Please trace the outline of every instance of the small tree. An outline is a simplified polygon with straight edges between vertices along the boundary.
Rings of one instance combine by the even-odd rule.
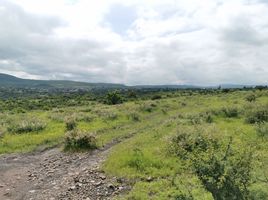
[[[113,92],[109,92],[106,96],[106,103],[110,105],[112,105],[119,104],[123,102],[122,97],[119,93],[118,91],[111,91]]]

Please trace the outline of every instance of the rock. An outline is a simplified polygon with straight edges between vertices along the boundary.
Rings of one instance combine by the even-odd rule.
[[[6,185],[1,185],[0,183],[0,188],[6,187],[4,186]]]
[[[76,188],[76,186],[72,186],[68,189],[71,190],[75,190]]]
[[[122,191],[124,188],[125,187],[119,186],[118,189],[120,191]]]
[[[8,191],[4,193],[4,196],[10,196],[10,192]]]
[[[29,193],[35,193],[37,191],[34,190],[30,190]]]
[[[78,187],[82,187],[83,184],[79,182],[77,185]]]
[[[108,189],[113,190],[115,190],[115,188],[113,184],[108,184],[107,188],[108,186]]]
[[[103,180],[107,179],[106,178],[106,176],[101,174],[99,177]]]
[[[97,187],[101,185],[102,183],[102,181],[95,183],[94,186],[98,186]]]
[[[74,178],[74,182],[79,182],[79,178],[77,176],[75,177]]]
[[[147,177],[146,181],[149,182],[153,181],[153,178],[149,176],[150,177]]]

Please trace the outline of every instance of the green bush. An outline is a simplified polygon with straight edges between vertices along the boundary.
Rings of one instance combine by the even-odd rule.
[[[201,182],[206,190],[210,192],[215,200],[238,200],[248,199],[249,193],[248,187],[250,183],[250,175],[252,155],[253,154],[245,152],[246,153],[235,152],[232,148],[232,139],[225,149],[217,139],[204,135],[202,135],[198,132],[188,132],[181,131],[173,140],[172,151],[181,159],[190,161],[190,165],[194,172]]]
[[[45,129],[46,128],[46,124],[44,122],[36,120],[24,120],[22,121],[16,124],[16,122],[12,124],[7,128],[8,132],[12,133],[23,134],[21,133],[37,132]]]
[[[252,124],[257,123],[268,122],[268,106],[258,106],[260,107],[255,107],[250,110],[247,114],[246,118],[246,122]]]
[[[113,92],[109,92],[106,96],[105,101],[106,104],[113,105],[122,103],[123,101],[122,97],[118,91],[111,91]]]
[[[204,122],[208,123],[212,123],[213,121],[213,117],[211,113],[209,112],[204,112],[206,113],[201,113],[200,116]]]
[[[213,122],[213,118],[211,114],[206,112],[207,113],[194,114],[188,115],[187,118],[189,119],[190,123],[190,124],[194,125],[201,124],[205,122],[207,123],[211,123]]]
[[[195,151],[206,151],[211,147],[215,148],[218,147],[218,141],[211,137],[205,137],[199,133],[200,132],[193,130],[189,129],[187,130],[180,130],[175,137],[172,138],[172,145],[171,149],[172,153],[178,156],[182,159],[187,159],[190,153],[192,153]]]
[[[221,110],[225,117],[229,118],[233,118],[238,117],[239,113],[239,109],[235,107],[225,107],[221,109]]]
[[[156,94],[152,96],[151,99],[152,100],[157,100],[162,98],[162,96],[158,94]]]
[[[248,94],[250,95],[246,96],[245,100],[246,98],[246,101],[251,102],[257,101],[256,100],[256,96],[253,94]]]
[[[131,119],[133,121],[137,121],[135,122],[140,121],[140,115],[139,115],[135,112],[131,112],[133,113],[128,114],[127,118],[128,116],[128,119]]]
[[[90,115],[85,115],[81,117],[80,120],[81,121],[88,122],[92,122],[93,121],[93,117]]]
[[[75,151],[88,150],[92,150],[97,148],[97,146],[96,139],[94,135],[90,133],[81,132],[76,130],[71,130],[66,133],[65,141],[64,145],[64,149],[68,151]]]
[[[257,124],[256,129],[257,135],[261,137],[268,137],[268,124],[266,121],[265,123],[261,123]]]
[[[193,196],[192,195],[184,194],[179,194],[175,196],[174,200],[194,200]]]
[[[142,110],[140,111],[147,112],[152,112],[153,110],[156,106],[155,104],[143,104],[140,109]]]
[[[133,155],[132,154],[131,158],[128,162],[128,166],[132,167],[133,168],[134,168],[139,171],[143,171],[145,168],[144,155],[142,151],[140,149],[136,148],[135,150],[134,148]]]
[[[68,118],[65,123],[65,126],[67,131],[71,131],[76,129],[77,125],[76,121],[72,118]]]
[[[260,188],[256,189],[254,187],[254,189],[250,191],[250,198],[248,199],[253,200],[267,200],[268,198],[268,192],[267,190],[259,189]]]
[[[106,114],[105,119],[110,120],[116,120],[118,118],[118,114],[116,113],[107,113],[107,116]]]

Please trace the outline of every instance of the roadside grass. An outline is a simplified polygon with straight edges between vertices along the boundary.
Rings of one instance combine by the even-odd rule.
[[[39,146],[50,147],[57,145],[62,141],[64,133],[63,134],[64,126],[65,125],[58,123],[49,123],[47,127],[43,130],[39,132],[26,133],[22,134],[12,134],[6,133],[0,141],[0,154],[6,153],[21,152],[28,152],[33,151],[41,147]]]

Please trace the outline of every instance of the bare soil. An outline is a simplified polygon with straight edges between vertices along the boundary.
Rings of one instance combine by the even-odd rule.
[[[105,199],[112,199],[117,196],[130,190],[130,187],[126,180],[115,177],[107,177],[99,168],[107,156],[111,147],[115,144],[111,144],[102,149],[83,153],[68,153],[62,152],[59,148],[55,148],[43,151],[33,153],[21,154],[12,154],[0,156],[0,200],[44,200],[73,199],[77,200],[82,199],[90,200]]]

